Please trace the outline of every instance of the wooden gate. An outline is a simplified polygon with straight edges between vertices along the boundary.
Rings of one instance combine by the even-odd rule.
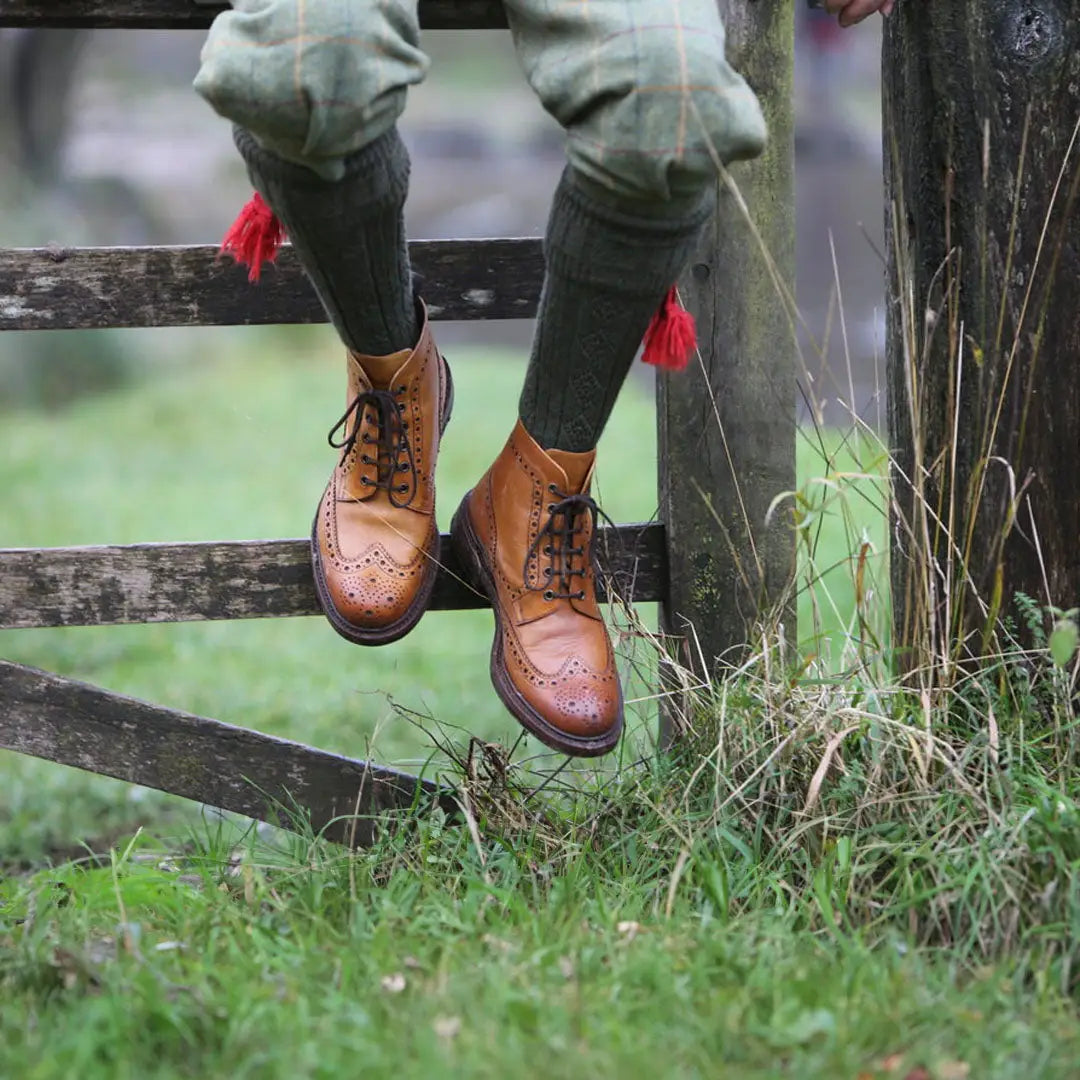
[[[722,0],[732,60],[761,95],[771,127],[771,146],[762,158],[733,172],[739,187],[719,181],[716,225],[681,283],[684,300],[698,320],[701,358],[688,372],[658,380],[660,524],[619,526],[611,583],[630,601],[662,601],[665,628],[677,636],[692,625],[696,646],[681,658],[705,677],[713,658],[745,639],[747,621],[786,587],[793,561],[792,535],[781,525],[766,526],[767,509],[776,493],[794,488],[794,348],[785,293],[793,278],[791,75],[793,29],[791,0]],[[274,806],[302,807],[314,828],[356,843],[368,842],[379,814],[430,800],[453,801],[428,780],[116,694],[0,659],[0,747],[145,785],[260,819],[278,820]],[[220,542],[0,550],[0,629],[317,615],[307,539]],[[216,247],[0,249],[0,330],[324,322],[324,313],[288,246],[257,288],[248,284],[245,269],[218,260]],[[544,267],[539,239],[413,241],[409,249],[434,320],[517,319],[534,316]],[[223,5],[184,0],[0,0],[0,27],[205,28]],[[418,0],[424,28],[463,29],[506,27],[500,0]],[[445,561],[431,607],[456,610],[480,605],[476,595],[464,587],[449,544],[444,544]]]

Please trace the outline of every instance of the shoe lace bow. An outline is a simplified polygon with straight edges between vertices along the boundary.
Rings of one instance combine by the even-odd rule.
[[[587,597],[585,588],[574,588],[574,578],[581,578],[584,585],[587,568],[593,564],[598,522],[601,517],[613,526],[613,521],[587,493],[565,494],[552,482],[546,490],[556,499],[546,505],[547,519],[527,551],[523,566],[523,578],[529,591],[542,592],[545,599],[583,600]],[[538,559],[542,556],[550,561],[541,572],[544,582],[539,585],[529,584],[529,564],[534,557]],[[590,525],[588,546],[574,541],[584,534]]]
[[[393,390],[363,390],[358,393],[342,416],[331,429],[327,437],[330,445],[341,452],[340,462],[344,462],[351,451],[357,447],[359,464],[366,467],[375,466],[376,472],[374,479],[365,473],[359,477],[360,483],[376,490],[385,490],[393,507],[404,508],[412,502],[417,490],[417,470],[400,395],[404,394],[406,387],[401,386]],[[376,430],[374,436],[362,428],[365,422]],[[374,445],[374,457],[367,449]]]

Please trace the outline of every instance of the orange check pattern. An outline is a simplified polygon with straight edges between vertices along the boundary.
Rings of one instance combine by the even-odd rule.
[[[755,94],[725,60],[724,30],[715,0],[504,0],[513,37],[527,79],[544,106],[567,129],[569,162],[583,175],[624,196],[663,200],[699,191],[704,178],[715,172],[715,162],[754,156],[765,145],[765,124]],[[429,61],[421,49],[416,0],[238,0],[215,20],[205,46],[195,86],[216,111],[252,133],[263,146],[332,180],[342,176],[342,160],[387,131],[403,111],[408,87],[424,79]]]

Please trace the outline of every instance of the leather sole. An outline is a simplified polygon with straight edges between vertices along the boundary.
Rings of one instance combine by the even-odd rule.
[[[317,508],[311,531],[311,558],[316,595],[323,613],[334,630],[342,637],[355,644],[373,646],[389,644],[407,635],[418,623],[427,609],[437,579],[441,549],[441,539],[437,526],[433,532],[433,542],[424,549],[425,567],[417,593],[403,615],[393,622],[380,627],[370,628],[356,626],[341,615],[336,608],[330,595],[322,567],[317,536],[319,513]],[[453,381],[449,366],[444,357],[443,362],[446,378],[446,393],[440,420],[440,442],[451,416],[454,396]]]
[[[507,672],[503,654],[502,622],[495,583],[486,561],[484,548],[472,527],[468,512],[469,492],[465,496],[452,519],[450,534],[454,549],[462,565],[471,576],[472,582],[489,598],[495,618],[495,632],[490,661],[490,675],[493,686],[504,705],[520,724],[547,746],[571,756],[594,757],[609,753],[617,744],[623,731],[623,703],[621,685],[619,689],[619,717],[609,732],[593,738],[573,736],[554,726],[543,717],[514,685]]]

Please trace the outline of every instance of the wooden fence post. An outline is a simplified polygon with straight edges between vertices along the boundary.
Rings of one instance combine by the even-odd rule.
[[[795,345],[784,303],[758,243],[732,192],[720,181],[714,225],[679,286],[685,303],[697,320],[701,359],[684,372],[659,376],[657,393],[660,508],[668,539],[670,593],[662,612],[662,630],[682,640],[678,659],[701,677],[710,675],[717,657],[744,643],[753,620],[777,601],[790,581],[794,555],[793,533],[783,514],[765,526],[771,500],[795,484]],[[793,7],[789,0],[719,0],[726,28],[728,59],[758,93],[769,127],[770,142],[761,158],[733,166],[731,173],[782,281],[794,288],[793,113]],[[794,617],[786,619],[788,636],[794,636]],[[664,723],[671,735],[671,711]]]
[[[894,456],[893,584],[896,637],[908,667],[993,649],[996,617],[1009,611],[1017,592],[1067,607],[1080,601],[1080,286],[1078,187],[1080,180],[1080,12],[1072,0],[949,0],[901,4],[887,22],[884,50],[884,110],[889,278],[889,433]]]

